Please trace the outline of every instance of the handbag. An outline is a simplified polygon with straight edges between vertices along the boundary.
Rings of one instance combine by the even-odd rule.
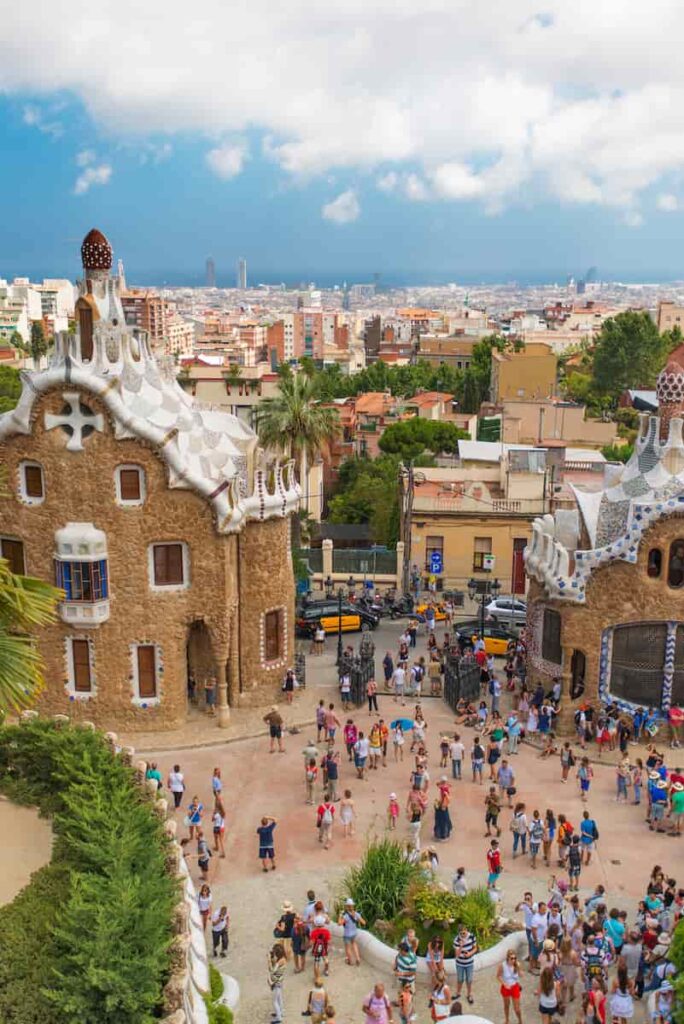
[[[511,787],[507,787],[506,792],[507,796],[512,796],[516,794],[517,790],[515,786],[509,786]]]

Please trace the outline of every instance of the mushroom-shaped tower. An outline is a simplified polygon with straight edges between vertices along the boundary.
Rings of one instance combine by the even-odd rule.
[[[101,270],[108,271],[112,268],[113,254],[112,247],[102,232],[93,227],[86,235],[81,246],[82,263],[85,270]]]

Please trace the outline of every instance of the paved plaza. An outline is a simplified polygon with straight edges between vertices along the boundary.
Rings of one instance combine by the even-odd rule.
[[[270,997],[265,978],[267,953],[273,941],[273,929],[286,899],[302,910],[308,888],[332,904],[347,866],[359,860],[368,838],[384,834],[389,793],[395,790],[404,808],[412,763],[407,742],[403,763],[395,763],[390,749],[387,766],[369,773],[367,781],[360,781],[343,753],[338,790],[351,789],[356,811],[356,835],[346,839],[336,823],[330,851],[318,844],[315,808],[306,804],[302,749],[317,733],[311,725],[319,698],[334,702],[341,713],[334,662],[335,639],[328,639],[326,655],[308,660],[307,689],[297,694],[293,706],[280,705],[287,724],[301,723],[299,733],[285,735],[285,753],[271,753],[259,711],[236,712],[228,735],[207,718],[198,718],[180,733],[146,746],[148,737],[128,736],[140,755],[157,762],[164,778],[174,763],[180,764],[187,783],[186,802],[196,793],[205,806],[205,830],[211,834],[211,776],[215,766],[222,768],[226,813],[226,859],[211,858],[210,877],[214,907],[227,904],[231,919],[229,956],[218,964],[238,979],[242,992],[239,1018],[253,1022],[269,1021]],[[582,874],[580,894],[587,897],[599,882],[608,890],[607,905],[627,910],[631,922],[651,869],[656,862],[675,875],[682,860],[682,841],[648,831],[642,807],[616,803],[615,765],[594,763],[595,776],[588,806],[601,831],[597,854]],[[436,845],[440,860],[439,879],[449,886],[456,866],[463,866],[470,886],[485,882],[487,840],[484,836],[484,785],[473,784],[467,769],[463,781],[454,783],[451,815],[455,827],[449,840]],[[542,760],[536,748],[525,743],[511,760],[516,774],[517,798],[526,802],[528,817],[535,808],[563,813],[577,826],[584,808],[574,778],[562,785],[559,759]],[[374,980],[383,980],[394,994],[395,981],[364,964],[358,969],[345,966],[340,939],[334,945],[328,989],[340,1022],[362,1021],[361,1004]],[[505,811],[500,822],[504,871],[501,881],[503,913],[510,915],[528,887],[536,898],[544,897],[554,867],[531,869],[529,857],[511,858],[510,810]],[[441,698],[423,698],[432,785],[439,776],[439,737],[455,730],[451,710]],[[504,1019],[494,970],[476,974],[474,1011],[497,1022]],[[264,876],[257,860],[256,828],[263,814],[279,819],[275,833],[277,870]],[[286,1019],[292,1023],[305,1007],[313,971],[308,964],[306,974],[295,976],[289,967],[284,986]],[[383,622],[375,635],[377,668],[386,649],[395,652],[401,623]],[[535,977],[523,986],[523,1019],[538,1020]],[[391,696],[379,696],[379,713],[389,724],[400,708]],[[416,1002],[419,1023],[428,1020],[427,987],[419,986]],[[365,706],[349,713],[360,729],[372,722]],[[431,798],[422,833],[423,847],[431,843]],[[468,752],[475,730],[459,728]],[[176,813],[180,836],[185,835],[183,808]],[[406,823],[403,814],[396,837],[406,838]],[[645,1020],[644,1010],[638,1002],[634,1021]],[[575,1021],[577,1002],[570,1007],[565,1019]],[[189,861],[194,879],[199,877],[195,860]]]

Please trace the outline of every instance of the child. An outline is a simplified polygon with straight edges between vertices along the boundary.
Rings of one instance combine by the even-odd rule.
[[[593,771],[587,757],[583,757],[577,772],[577,778],[579,782],[582,801],[586,803],[588,798],[588,794],[593,776]]]
[[[450,742],[449,737],[443,735],[440,740],[440,752],[441,756],[440,761],[440,768],[447,768],[449,758]]]
[[[387,812],[388,816],[388,828],[391,830],[396,830],[398,817],[399,817],[399,805],[396,793],[392,792],[390,795]]]
[[[502,871],[502,864],[498,841],[493,838],[490,848],[487,852],[488,878],[488,888],[496,891],[498,878]]]
[[[343,827],[343,838],[354,836],[354,802],[351,798],[351,790],[347,789],[344,792],[344,797],[340,804],[340,822]]]
[[[401,1024],[413,1024],[416,1018],[416,1014],[414,1008],[414,1000],[411,980],[404,980],[402,982],[398,998],[399,1016]]]

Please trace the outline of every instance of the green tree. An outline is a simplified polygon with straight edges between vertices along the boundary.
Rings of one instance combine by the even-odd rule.
[[[16,368],[7,366],[0,366],[0,413],[8,411],[15,407],[21,393],[21,381],[19,372]]]
[[[426,451],[436,455],[442,453],[456,453],[458,449],[458,440],[469,438],[468,432],[457,428],[454,424],[442,421],[430,420],[416,416],[410,419],[391,424],[385,430],[379,440],[379,447],[385,453],[399,455],[403,462],[422,456]]]
[[[668,959],[673,963],[676,969],[676,974],[673,980],[675,991],[675,1012],[674,1019],[677,1024],[684,1024],[684,920],[680,920],[673,934],[673,938]]]
[[[620,394],[628,388],[649,387],[654,386],[657,375],[664,365],[669,349],[668,339],[660,335],[655,324],[647,312],[629,310],[605,321],[596,341],[593,362],[593,375],[597,390],[607,393],[614,407]]]
[[[43,669],[43,660],[35,644],[33,631],[54,620],[56,602],[62,597],[60,591],[44,581],[12,573],[6,560],[0,559],[0,711],[19,710],[32,704],[44,686]]]
[[[628,462],[632,455],[634,450],[633,445],[628,443],[623,445],[614,444],[603,446],[600,450],[608,462],[620,462],[624,463]]]
[[[348,460],[340,466],[337,494],[329,501],[328,520],[333,523],[370,524],[373,542],[388,546],[395,546],[399,533],[398,484],[399,458],[393,455],[382,455],[378,459],[356,458]]]
[[[45,334],[44,326],[41,320],[31,322],[31,336],[29,345],[31,355],[36,365],[43,356],[46,355],[49,347],[48,340]]]

